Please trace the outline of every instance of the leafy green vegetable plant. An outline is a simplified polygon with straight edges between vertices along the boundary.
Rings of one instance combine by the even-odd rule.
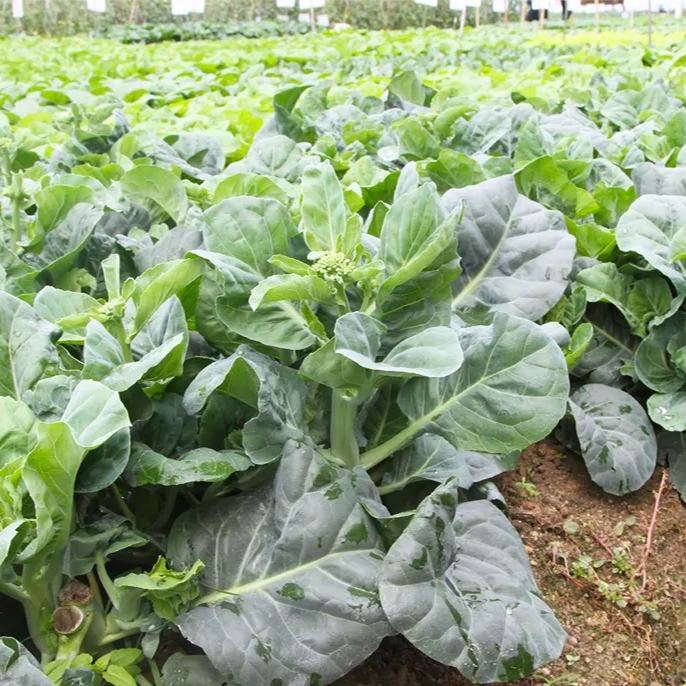
[[[28,684],[155,686],[330,684],[365,659],[385,636],[401,632],[414,646],[478,683],[521,678],[561,653],[565,632],[542,598],[492,477],[514,466],[522,449],[554,432],[582,455],[596,484],[616,496],[643,486],[659,460],[668,460],[673,482],[684,492],[685,369],[682,168],[683,107],[661,79],[565,74],[500,73],[506,91],[467,96],[460,84],[519,54],[520,46],[459,57],[430,33],[398,36],[398,44],[334,37],[314,85],[303,85],[310,58],[276,67],[272,117],[254,137],[263,116],[232,115],[233,137],[197,131],[218,119],[215,100],[243,92],[253,62],[230,67],[206,59],[177,85],[143,86],[105,74],[82,91],[41,89],[34,119],[28,115],[35,95],[9,104],[1,120],[2,240],[0,251],[0,593],[24,609],[32,654],[18,640],[21,629],[0,643],[0,679]],[[407,70],[407,46],[426,51],[426,67],[452,74],[445,85]],[[381,62],[396,69],[381,96],[376,73]],[[527,60],[570,49],[526,45]],[[157,111],[170,110],[187,115],[187,131]],[[214,100],[209,113],[193,115],[209,92]],[[620,50],[603,52],[618,72]],[[39,143],[46,126],[54,146]],[[272,52],[254,58],[274,66]]]
[[[400,630],[426,652],[480,681],[520,676],[559,653],[565,633],[540,599],[516,533],[496,505],[469,489],[503,469],[512,453],[549,434],[564,412],[568,389],[567,367],[560,347],[536,324],[518,317],[517,289],[503,302],[491,303],[490,279],[510,280],[510,267],[478,251],[477,230],[504,244],[548,216],[546,242],[538,245],[572,266],[567,234],[555,215],[518,195],[511,178],[475,186],[470,201],[514,202],[513,217],[464,215],[462,198],[440,198],[431,182],[421,183],[412,164],[404,169],[377,235],[366,232],[362,217],[347,206],[343,189],[330,163],[308,163],[292,209],[273,198],[238,196],[221,200],[201,215],[202,247],[123,281],[118,253],[101,263],[106,300],[46,287],[31,305],[4,293],[3,403],[13,422],[7,425],[5,472],[15,486],[7,499],[3,590],[23,603],[35,645],[65,673],[84,650],[99,650],[126,635],[159,633],[168,625],[201,648],[217,671],[241,684],[304,678],[329,684],[371,653],[385,635]],[[185,194],[170,172],[140,164],[121,178],[122,191],[142,206],[180,223],[187,212]],[[86,574],[108,597],[101,607],[60,606],[62,571]],[[142,546],[166,554],[151,570],[110,578],[108,556]],[[161,501],[159,518],[139,511],[138,490],[153,487]],[[188,356],[192,323],[217,351]],[[119,508],[123,517],[104,526],[94,513],[98,507]],[[451,306],[465,302],[464,316],[478,311],[480,324],[454,320]],[[430,643],[421,625],[427,615],[445,640]],[[94,493],[78,513],[74,493]],[[182,497],[197,504],[176,518]],[[484,577],[476,570],[485,564],[503,575]],[[153,533],[172,524],[167,541],[161,543]],[[424,485],[433,481],[442,486],[423,500]],[[395,514],[382,499],[393,495]],[[425,588],[443,589],[431,600]]]

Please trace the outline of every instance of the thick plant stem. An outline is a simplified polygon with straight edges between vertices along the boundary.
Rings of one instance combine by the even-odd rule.
[[[34,644],[41,654],[42,663],[46,663],[53,659],[57,647],[56,636],[52,630],[51,619],[52,613],[56,606],[56,599],[62,580],[61,567],[59,563],[60,558],[56,557],[54,561],[46,567],[41,566],[40,562],[30,562],[25,565],[22,576],[22,586],[26,597],[22,602],[26,621],[29,634]]]
[[[142,627],[137,625],[136,627],[105,635],[99,642],[97,646],[101,648],[141,633]]]
[[[350,400],[346,399],[340,391],[334,390],[332,394],[330,436],[331,451],[334,456],[344,462],[347,467],[352,468],[359,464],[359,449],[355,433],[355,426],[357,414],[357,408]]]
[[[81,647],[91,625],[93,620],[93,611],[89,608],[86,613],[86,616],[83,622],[76,632],[68,636],[61,636],[58,640],[58,647],[55,659],[65,662],[70,666],[72,662],[81,651]]]
[[[41,659],[44,664],[54,658],[54,648],[50,644],[45,632],[47,625],[44,620],[44,616],[47,614],[45,605],[34,597],[23,603],[25,618],[30,637],[36,647],[41,654]]]
[[[100,582],[115,609],[119,609],[119,592],[108,574],[105,563],[105,557],[99,550],[96,554],[96,570]]]
[[[361,459],[362,465],[367,471],[378,465],[388,457],[403,447],[412,440],[417,433],[424,427],[424,421],[414,422],[385,442],[362,454]]]

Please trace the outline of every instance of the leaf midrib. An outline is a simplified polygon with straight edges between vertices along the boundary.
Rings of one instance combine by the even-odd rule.
[[[376,547],[368,547],[363,549],[347,550],[330,553],[324,556],[273,575],[258,578],[253,581],[225,589],[215,589],[199,598],[196,605],[203,605],[219,603],[235,596],[242,596],[250,593],[263,591],[268,587],[301,574],[311,569],[323,566],[328,561],[347,556],[376,551]]]

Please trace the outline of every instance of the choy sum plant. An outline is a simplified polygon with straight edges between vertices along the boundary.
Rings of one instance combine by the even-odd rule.
[[[43,667],[11,638],[2,643],[4,675],[28,686],[47,684],[147,684],[141,656],[153,657],[162,639],[179,648],[164,666],[163,684],[232,684],[246,686],[331,683],[366,658],[385,636],[400,632],[424,652],[478,682],[521,677],[560,653],[566,634],[538,593],[524,550],[490,478],[513,465],[519,451],[550,433],[566,411],[569,386],[566,358],[546,327],[533,323],[561,299],[575,250],[560,215],[520,195],[510,175],[439,195],[431,182],[422,183],[412,163],[403,168],[391,203],[379,203],[366,218],[351,209],[332,165],[303,158],[302,180],[290,197],[274,198],[274,182],[256,179],[271,193],[225,196],[194,219],[198,242],[178,258],[159,261],[136,277],[124,277],[119,251],[102,261],[100,298],[46,285],[31,299],[0,292],[2,494],[0,544],[0,591],[22,604]],[[158,192],[156,206],[182,222],[187,208],[160,195],[161,170],[141,165],[122,179],[132,194]],[[141,648],[123,647],[128,638]]]

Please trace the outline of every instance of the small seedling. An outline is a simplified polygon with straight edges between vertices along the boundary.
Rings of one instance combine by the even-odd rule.
[[[521,477],[523,478],[519,481],[514,484],[526,497],[536,497],[540,495],[540,492],[537,486],[533,482],[528,481],[526,477]]]
[[[633,527],[636,523],[636,517],[632,515],[616,524],[613,531],[616,536],[622,536],[624,532],[626,527]]]
[[[565,532],[571,535],[577,534],[580,528],[578,523],[572,519],[566,519],[563,524],[563,528]]]
[[[628,552],[624,547],[613,547],[612,568],[614,574],[630,575],[634,568]]]

